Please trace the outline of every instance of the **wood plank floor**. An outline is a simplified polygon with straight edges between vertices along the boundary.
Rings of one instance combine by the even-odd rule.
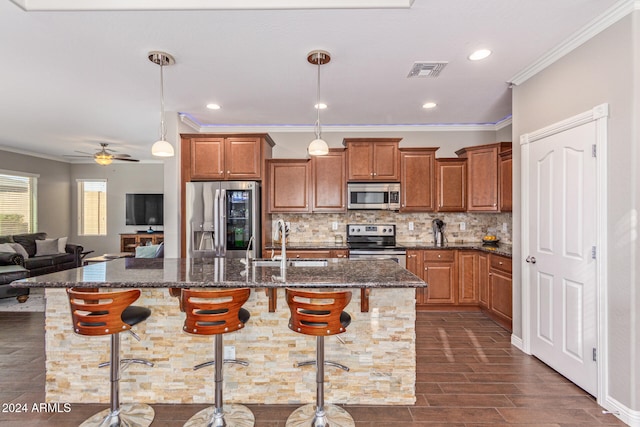
[[[417,320],[417,403],[413,406],[346,406],[359,427],[383,427],[450,426],[457,427],[525,425],[529,427],[556,427],[625,425],[612,415],[604,415],[594,399],[538,360],[524,354],[510,345],[510,334],[480,313],[441,313],[419,312]],[[32,404],[44,402],[44,313],[0,313],[0,410],[7,409],[10,403],[28,404],[29,413],[0,412],[1,427],[60,426],[76,426],[95,412],[104,409],[106,405],[86,404],[72,404],[70,413],[38,413],[32,411]],[[154,405],[156,415],[152,426],[181,426],[192,415],[205,406],[201,405]],[[249,405],[255,414],[257,427],[281,427],[294,407],[287,405]]]

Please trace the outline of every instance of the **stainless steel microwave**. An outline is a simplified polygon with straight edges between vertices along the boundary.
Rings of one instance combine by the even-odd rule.
[[[387,210],[400,210],[400,183],[348,183],[348,209],[364,209]]]

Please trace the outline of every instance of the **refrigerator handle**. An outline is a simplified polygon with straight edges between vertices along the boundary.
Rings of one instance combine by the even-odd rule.
[[[226,195],[226,189],[221,189],[220,192],[219,208],[220,212],[219,219],[219,228],[220,232],[219,247],[219,256],[226,256],[226,244],[227,240],[226,235],[226,202],[227,204]]]
[[[213,244],[214,255],[218,255],[219,247],[220,232],[219,223],[219,206],[220,190],[216,188],[215,193],[213,206],[214,210],[214,216],[213,220],[214,226],[214,246]]]

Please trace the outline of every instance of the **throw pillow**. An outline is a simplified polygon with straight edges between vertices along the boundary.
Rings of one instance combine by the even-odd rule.
[[[58,239],[46,239],[44,240],[35,240],[36,246],[36,252],[35,256],[39,256],[54,255],[58,254]]]
[[[1,243],[0,246],[0,252],[5,252],[14,253],[16,252],[10,243]]]
[[[14,241],[12,236],[10,235],[6,235],[8,236],[0,236],[0,243],[13,243]]]
[[[58,241],[58,253],[66,253],[66,246],[68,238],[69,237],[62,237],[57,239]]]
[[[135,257],[138,258],[155,258],[159,245],[148,245],[146,246],[139,246],[135,248]]]
[[[17,243],[10,243],[10,244],[13,248],[15,252],[23,256],[24,259],[28,259],[29,257],[29,255],[26,250],[21,244]]]

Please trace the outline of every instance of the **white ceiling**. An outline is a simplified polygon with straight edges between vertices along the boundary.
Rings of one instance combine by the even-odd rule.
[[[316,48],[330,51],[333,60],[321,68],[322,100],[330,107],[320,113],[324,132],[347,125],[384,129],[414,124],[416,129],[455,124],[497,124],[511,116],[511,92],[508,81],[616,4],[616,0],[415,0],[411,8],[393,9],[134,11],[26,12],[8,0],[0,0],[0,56],[5,61],[0,69],[0,147],[55,156],[74,154],[74,150],[93,152],[100,141],[142,160],[151,159],[150,146],[158,139],[160,110],[159,67],[147,60],[148,51],[161,50],[174,55],[177,64],[164,69],[166,111],[183,113],[212,132],[233,129],[215,125],[252,126],[257,132],[274,128],[311,130],[315,121],[316,69],[305,60],[308,53]],[[448,61],[438,78],[406,78],[415,61]],[[480,47],[494,51],[485,61],[471,62],[465,57]],[[425,110],[420,107],[429,100],[438,103],[437,109]],[[205,108],[206,103],[219,103],[223,108],[215,112]]]

